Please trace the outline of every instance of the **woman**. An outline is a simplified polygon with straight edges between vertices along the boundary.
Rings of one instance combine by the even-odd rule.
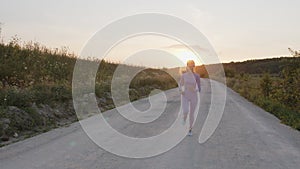
[[[179,88],[181,95],[181,99],[183,114],[183,124],[185,124],[187,117],[188,113],[189,115],[189,131],[188,135],[192,137],[192,129],[194,121],[194,112],[196,107],[197,101],[197,92],[201,92],[200,81],[200,77],[198,74],[194,73],[195,63],[193,60],[189,60],[188,62],[187,60],[187,68],[186,66],[187,71],[181,75],[180,83],[179,84]]]

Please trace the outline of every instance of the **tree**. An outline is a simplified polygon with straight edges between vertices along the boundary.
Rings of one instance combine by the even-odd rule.
[[[299,89],[300,81],[300,69],[299,67],[291,66],[290,67],[286,67],[282,72],[283,78],[283,85],[282,87],[283,93],[280,99],[286,105],[292,108],[294,108],[298,109],[300,106],[300,87]],[[300,66],[299,62],[298,65],[299,66]]]
[[[235,71],[233,69],[229,68],[225,68],[225,76],[228,77],[235,77]]]
[[[264,73],[264,74],[260,82],[260,86],[263,94],[265,98],[266,97],[270,97],[270,94],[272,90],[272,81],[270,77],[269,73]]]
[[[296,57],[300,57],[300,51],[297,51],[290,48],[288,48],[288,49],[293,56]]]

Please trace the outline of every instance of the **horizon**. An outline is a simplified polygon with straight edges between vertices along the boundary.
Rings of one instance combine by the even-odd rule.
[[[243,60],[239,60],[216,63],[200,64],[196,64],[196,66],[202,66],[218,64],[224,64],[235,63],[239,63],[256,60],[274,59],[279,58],[289,58],[294,57],[291,53],[290,55],[286,55],[270,56],[258,58],[254,58]],[[104,57],[104,61],[114,64],[122,64],[130,66],[142,67],[149,68],[158,69],[162,69],[166,68],[168,69],[181,68],[185,67],[185,65],[181,66],[167,67],[160,67],[150,66],[139,64],[130,63],[126,62],[120,63],[121,62],[117,60],[113,60],[105,59]],[[20,47],[26,47],[24,46],[28,43],[36,43],[42,47],[45,47],[51,51],[57,50],[59,51],[63,49],[68,48],[67,46],[63,46],[54,48],[51,48],[45,45],[38,42],[30,41],[27,42],[23,41],[18,41],[18,45],[22,46]],[[80,55],[76,54],[72,51],[70,51],[68,50],[67,53],[66,57],[73,57],[80,58],[80,57]],[[2,41],[1,43],[5,45],[8,45],[9,42],[4,42]],[[90,59],[97,59],[97,57],[93,58]],[[81,58],[82,59],[87,59],[85,58]],[[21,40],[20,38],[19,40]]]
[[[76,58],[80,58],[80,55],[75,53],[74,51],[70,51],[68,46],[52,47],[47,46],[41,43],[36,41],[32,41],[32,40],[27,42],[25,41],[21,41],[21,39],[17,36],[19,35],[14,35],[11,39],[12,41],[12,38],[18,38],[18,42],[16,43],[22,47],[29,43],[33,43],[32,44],[36,43],[41,46],[39,47],[44,47],[50,50],[50,51],[55,50],[59,50],[57,51],[63,50],[67,50],[67,57],[71,56],[75,56]],[[288,54],[284,55],[268,56],[256,58],[247,58],[243,60],[236,60],[226,61],[218,63],[209,63],[205,64],[205,63],[200,64],[196,62],[196,66],[210,65],[217,64],[225,64],[232,63],[245,62],[254,60],[258,60],[271,59],[286,57],[294,57],[290,52],[289,56]],[[185,67],[185,62],[182,62],[183,66],[178,65],[176,66],[164,66],[160,67],[158,66],[154,66],[144,65],[140,63],[135,63],[127,62],[125,59],[125,62],[121,63],[121,61],[119,60],[112,60],[104,58],[105,61],[115,64],[126,64],[124,65],[150,68],[161,69],[166,68],[170,69],[175,68],[180,68]],[[4,42],[2,38],[2,44],[8,45],[9,41],[5,42]],[[99,57],[93,57],[93,59],[97,59]],[[168,45],[167,47],[164,48],[168,48]],[[176,55],[175,53],[174,56]]]

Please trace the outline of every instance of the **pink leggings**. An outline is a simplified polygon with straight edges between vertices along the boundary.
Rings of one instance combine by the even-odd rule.
[[[182,104],[182,108],[184,116],[185,121],[189,112],[189,120],[190,128],[194,127],[193,126],[194,120],[194,114],[197,103],[197,93],[192,93],[188,92],[183,95],[181,95]]]

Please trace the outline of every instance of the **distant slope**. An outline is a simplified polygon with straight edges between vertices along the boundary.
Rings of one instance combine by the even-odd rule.
[[[278,58],[263,59],[257,60],[250,60],[242,62],[235,62],[225,63],[223,64],[225,69],[231,69],[237,72],[243,73],[254,74],[261,74],[265,72],[267,72],[271,74],[277,74],[283,70],[284,66],[286,66],[292,63],[297,60],[299,61],[300,59],[299,57],[282,57]]]
[[[230,76],[230,74],[235,73],[259,74],[267,73],[274,74],[278,74],[282,71],[284,67],[300,61],[300,57],[282,57],[278,58],[272,58],[266,59],[250,60],[241,62],[237,62],[223,63],[224,70],[226,74]],[[208,64],[210,65],[205,65],[197,66],[196,68],[196,72],[202,77],[209,77],[207,71],[208,67],[210,70],[214,70],[213,68],[217,66],[219,64]],[[174,72],[179,72],[181,68],[172,68],[171,70]]]

